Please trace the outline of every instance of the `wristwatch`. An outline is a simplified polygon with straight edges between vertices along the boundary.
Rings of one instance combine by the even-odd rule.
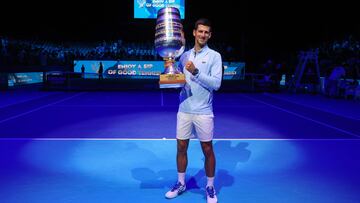
[[[196,67],[192,73],[193,76],[196,76],[199,72],[199,71]]]

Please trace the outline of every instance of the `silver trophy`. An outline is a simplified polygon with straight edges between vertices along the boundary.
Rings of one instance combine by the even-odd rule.
[[[160,79],[159,83],[161,88],[173,88],[182,87],[185,83],[185,77],[183,73],[179,70],[175,63],[175,59],[181,55],[184,51],[185,47],[185,40],[183,31],[183,27],[181,22],[180,13],[178,9],[174,7],[164,7],[158,11],[157,16],[155,38],[155,48],[157,52],[164,60],[165,68],[164,72],[160,75]]]

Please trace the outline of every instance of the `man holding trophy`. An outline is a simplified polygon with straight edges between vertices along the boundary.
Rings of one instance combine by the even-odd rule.
[[[183,193],[186,189],[185,174],[188,162],[187,151],[190,138],[196,136],[200,141],[202,150],[205,157],[205,161],[204,166],[207,178],[206,193],[208,203],[213,203],[217,202],[217,198],[214,187],[215,167],[216,162],[212,143],[214,127],[214,117],[212,105],[213,99],[213,91],[219,90],[222,79],[222,59],[220,54],[207,46],[207,42],[211,37],[211,24],[209,20],[205,19],[199,19],[195,24],[193,35],[195,39],[195,44],[193,48],[181,55],[179,69],[174,68],[180,72],[173,71],[175,74],[179,74],[183,71],[185,82],[182,86],[180,97],[180,102],[177,117],[177,127],[176,131],[177,145],[177,157],[176,157],[178,176],[178,180],[171,190],[166,193],[165,197],[170,199],[174,198]],[[169,61],[166,67],[174,67]],[[179,81],[172,81],[174,84]]]

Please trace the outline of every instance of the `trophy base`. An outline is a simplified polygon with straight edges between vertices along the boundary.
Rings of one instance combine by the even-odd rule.
[[[161,74],[160,76],[160,80],[159,82],[160,88],[178,88],[183,87],[186,82],[185,79],[185,75],[183,74]]]

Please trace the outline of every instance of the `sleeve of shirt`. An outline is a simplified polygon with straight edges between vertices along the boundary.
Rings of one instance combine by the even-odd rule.
[[[222,61],[221,56],[219,53],[215,53],[214,56],[213,62],[211,66],[210,76],[205,73],[202,73],[201,71],[195,76],[201,83],[203,85],[208,89],[214,90],[218,90],[220,88],[222,79]]]

